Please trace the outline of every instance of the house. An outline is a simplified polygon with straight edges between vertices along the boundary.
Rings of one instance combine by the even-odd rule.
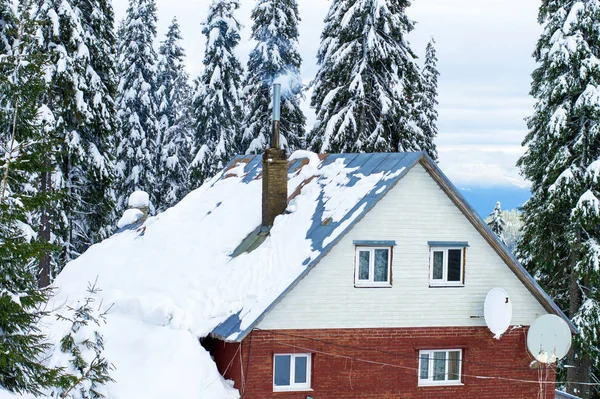
[[[287,159],[281,151],[270,149],[262,156],[239,156],[223,172],[165,212],[146,220],[133,220],[112,237],[96,245],[66,267],[56,280],[55,306],[69,305],[84,297],[86,282],[98,280],[102,306],[111,306],[107,324],[100,327],[109,360],[116,366],[108,387],[109,398],[247,399],[286,398],[533,398],[544,388],[544,398],[554,397],[554,370],[530,369],[532,358],[525,347],[527,328],[538,316],[550,313],[563,317],[575,334],[576,329],[480,219],[430,158],[421,153],[318,155],[300,150]],[[487,293],[496,286],[507,290],[514,308],[511,328],[496,340],[483,320],[483,304]],[[64,324],[47,320],[50,336],[59,340]]]
[[[526,328],[538,317],[547,313],[559,315],[577,332],[565,316],[480,219],[430,158],[421,153],[408,154],[364,154],[326,155],[310,161],[325,168],[342,160],[346,170],[342,186],[351,187],[366,179],[379,180],[362,193],[362,198],[347,207],[340,206],[346,197],[343,193],[331,207],[342,212],[328,212],[329,193],[341,187],[331,188],[328,174],[302,173],[302,161],[290,163],[289,175],[304,174],[305,181],[320,181],[322,202],[309,217],[312,223],[306,235],[320,255],[303,262],[306,266],[286,289],[261,313],[240,311],[216,327],[204,342],[226,379],[232,379],[243,398],[435,398],[450,397],[473,398],[536,398],[540,390],[538,370],[529,368],[532,359],[526,348]],[[482,319],[485,296],[494,287],[504,287],[509,293],[514,306],[513,327],[497,341]],[[258,156],[235,158],[230,167],[244,167],[244,180],[260,178],[262,159]],[[545,398],[554,396],[554,388],[550,383],[545,391]],[[254,232],[245,240],[251,243],[260,232]],[[545,381],[552,382],[555,376],[552,371]]]

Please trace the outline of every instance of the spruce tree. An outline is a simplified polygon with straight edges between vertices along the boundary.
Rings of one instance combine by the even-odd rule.
[[[49,295],[49,290],[39,288],[36,276],[40,259],[47,257],[53,248],[37,238],[29,216],[40,213],[54,199],[45,193],[38,191],[32,183],[46,172],[46,154],[54,147],[42,129],[37,100],[45,87],[43,77],[44,55],[35,53],[24,55],[23,47],[29,44],[34,30],[26,10],[22,10],[20,23],[16,17],[10,1],[1,0],[0,5],[0,36],[2,40],[0,54],[0,263],[2,271],[0,277],[0,388],[13,392],[38,394],[55,382],[58,372],[43,365],[43,356],[49,347],[37,324],[46,313],[41,310]]]
[[[104,343],[100,328],[106,321],[106,315],[109,309],[101,309],[102,303],[96,305],[96,297],[100,290],[95,284],[87,286],[88,296],[76,307],[69,307],[68,314],[58,315],[58,319],[70,323],[70,329],[61,339],[59,348],[60,354],[59,359],[64,360],[60,366],[66,371],[58,380],[57,387],[53,389],[52,397],[79,399],[99,399],[107,397],[106,384],[114,381],[109,374],[114,368],[104,355]]]
[[[46,65],[46,89],[39,98],[48,111],[47,133],[55,139],[58,146],[52,157],[48,157],[47,162],[52,171],[42,177],[42,191],[60,190],[63,195],[49,208],[40,215],[42,236],[62,246],[63,250],[59,259],[50,259],[43,262],[43,270],[52,269],[51,276],[56,274],[66,262],[78,256],[91,244],[100,240],[110,233],[109,227],[114,216],[110,187],[112,176],[112,161],[110,155],[114,125],[112,94],[114,90],[111,51],[114,41],[112,34],[112,18],[110,7],[83,0],[33,0],[32,18],[38,26],[37,39],[28,51],[48,53],[50,62]]]
[[[156,27],[157,21],[155,0],[130,0],[125,19],[123,36],[119,49],[120,79],[118,88],[117,113],[120,123],[120,128],[117,134],[116,165],[117,180],[116,185],[118,214],[126,209],[128,196],[138,189],[149,193],[153,204],[156,200],[156,175],[159,133],[158,110],[156,97],[157,89],[156,76],[158,58],[153,46],[156,35]]]
[[[233,156],[240,152],[239,142],[242,130],[243,106],[240,98],[241,92],[242,67],[235,54],[235,50],[240,40],[240,25],[234,14],[240,5],[238,0],[217,0],[212,3],[203,31],[207,41],[204,63],[205,69],[200,79],[199,86],[193,107],[195,126],[194,147],[196,151],[190,173],[191,187],[198,187],[207,179],[211,178],[229,162]]]
[[[298,29],[299,19],[297,0],[258,0],[252,14],[253,25],[251,38],[258,42],[251,53],[248,61],[244,92],[246,106],[242,142],[242,151],[246,153],[260,153],[269,145],[272,128],[272,86],[275,80],[279,78],[285,82],[281,107],[281,146],[289,152],[304,147],[306,118],[300,108],[303,88],[300,74],[301,58],[297,49],[299,33]]]
[[[437,58],[435,46],[435,41],[432,37],[430,41],[427,45],[425,61],[422,73],[422,81],[423,83],[422,90],[418,97],[419,100],[416,108],[418,125],[422,132],[422,140],[421,149],[426,152],[435,161],[438,157],[437,148],[434,141],[438,133],[437,123],[438,117],[437,107],[438,103],[438,79],[440,74],[437,69]]]
[[[118,126],[115,107],[116,89],[116,37],[114,31],[114,16],[111,0],[74,0],[81,22],[84,34],[83,41],[89,53],[86,69],[84,98],[88,111],[86,123],[79,128],[86,151],[86,155],[92,159],[82,160],[78,180],[73,184],[81,187],[71,224],[75,237],[73,245],[76,254],[82,253],[89,246],[102,240],[110,235],[116,217],[114,192],[112,188],[114,181],[113,156],[115,141],[115,135]]]
[[[312,106],[316,107],[317,123],[308,136],[308,143],[314,152],[386,152],[427,150],[423,134],[415,119],[415,108],[422,86],[420,71],[406,37],[415,24],[404,13],[409,4],[409,0],[333,0],[322,35],[322,43],[318,53],[319,70],[315,79]]]
[[[490,228],[497,236],[501,241],[503,243],[506,245],[506,242],[504,238],[504,232],[506,225],[506,223],[503,218],[502,212],[501,205],[500,201],[498,201],[495,206],[492,212],[489,216],[489,220],[487,223]]]
[[[590,386],[577,384],[590,382],[593,370],[599,368],[600,312],[599,304],[600,270],[600,109],[600,71],[597,61],[600,50],[600,32],[597,28],[597,22],[600,18],[600,7],[597,1],[548,0],[541,5],[538,22],[545,28],[533,53],[538,65],[532,76],[532,94],[537,101],[533,115],[528,120],[529,133],[524,141],[527,151],[519,161],[523,175],[532,182],[532,197],[524,206],[524,234],[518,248],[518,254],[532,274],[538,277],[541,284],[566,312],[582,333],[574,337],[573,349],[564,361],[567,366],[567,391],[583,398],[592,398]]]
[[[190,161],[192,128],[191,115],[191,88],[189,84],[189,77],[184,68],[184,61],[185,53],[180,43],[182,39],[177,19],[173,19],[166,36],[166,40],[162,44],[159,51],[158,78],[158,97],[160,124],[160,143],[158,163],[158,178],[156,201],[155,205],[157,212],[162,211],[174,205],[189,192],[189,185],[188,170]]]
[[[12,48],[17,35],[18,23],[12,0],[0,0],[0,56],[9,56],[12,52]]]

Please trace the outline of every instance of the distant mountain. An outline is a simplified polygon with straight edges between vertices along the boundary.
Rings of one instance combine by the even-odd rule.
[[[531,197],[530,188],[521,188],[513,186],[491,187],[473,186],[459,187],[461,193],[480,216],[483,218],[487,217],[493,209],[497,201],[501,201],[502,209],[505,210],[516,209],[520,207]]]

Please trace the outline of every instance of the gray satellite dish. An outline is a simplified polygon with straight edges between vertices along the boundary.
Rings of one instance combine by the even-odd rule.
[[[571,334],[570,329],[566,322],[561,318],[555,315],[547,314],[536,319],[529,329],[527,337],[527,346],[530,352],[538,362],[550,364],[562,358],[567,354],[571,346]]]
[[[512,318],[512,302],[507,292],[501,288],[493,288],[487,295],[484,304],[484,316],[486,324],[496,339],[500,339],[501,335],[505,333],[510,326]]]

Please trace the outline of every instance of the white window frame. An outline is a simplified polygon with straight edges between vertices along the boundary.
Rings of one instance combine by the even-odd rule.
[[[464,287],[464,275],[466,247],[430,247],[430,286],[435,287]],[[448,250],[461,250],[460,265],[460,281],[448,281]],[[434,267],[434,252],[443,252],[443,279],[433,279]]]
[[[273,392],[307,391],[312,391],[311,386],[311,378],[312,358],[311,354],[303,353],[277,353],[273,355]],[[290,386],[279,386],[275,385],[275,358],[278,356],[290,356]],[[295,371],[295,359],[302,357],[307,358],[306,383],[294,383]]]
[[[364,287],[368,288],[379,287],[392,287],[391,280],[392,256],[392,247],[388,246],[361,246],[357,245],[355,255],[355,287]],[[375,269],[375,250],[388,250],[387,280],[379,282],[374,281]],[[359,256],[360,252],[366,252],[370,252],[369,263],[369,280],[360,280],[359,277]]]
[[[439,349],[423,350],[419,351],[419,360],[417,376],[419,386],[444,386],[463,385],[462,380],[462,373],[463,353],[462,349],[454,348],[452,349]],[[446,359],[445,371],[446,369],[445,380],[437,381],[433,380],[434,372],[434,352],[446,352],[445,360]],[[449,352],[459,352],[458,367],[458,380],[448,380],[448,374]],[[428,355],[429,360],[428,369],[428,379],[421,379],[421,363],[423,355]]]

